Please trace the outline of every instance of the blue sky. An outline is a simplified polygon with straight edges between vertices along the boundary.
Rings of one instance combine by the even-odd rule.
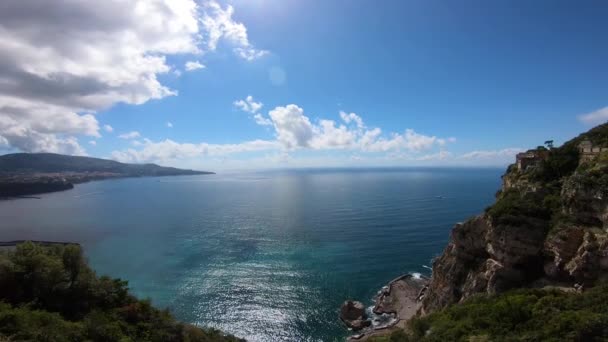
[[[53,100],[28,88],[24,76],[0,70],[0,75],[22,86],[18,90],[0,87],[0,143],[5,151],[49,151],[105,157],[130,162],[155,162],[169,165],[218,170],[235,168],[444,165],[506,165],[519,150],[536,146],[548,138],[560,143],[608,119],[608,43],[608,4],[604,1],[298,1],[292,0],[174,1],[170,7],[158,0],[158,7],[134,2],[132,18],[128,12],[116,20],[111,5],[97,5],[107,8],[77,9],[86,20],[64,20],[76,5],[68,1],[57,1],[56,18],[14,10],[25,18],[4,24],[0,21],[0,37],[15,33],[0,43],[0,51],[15,61],[8,66],[62,86],[77,78],[80,84],[91,85],[89,94],[66,86]],[[72,47],[65,47],[59,38],[33,36],[23,28],[55,27],[62,32],[86,32],[75,36]],[[9,47],[34,45],[44,39],[51,53],[44,59],[25,50],[8,54]],[[95,51],[80,51],[83,43]],[[96,43],[104,29],[109,33]],[[135,21],[144,13],[144,23]]]

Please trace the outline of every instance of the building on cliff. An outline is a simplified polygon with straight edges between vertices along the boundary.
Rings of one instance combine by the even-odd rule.
[[[544,160],[545,160],[548,155],[548,150],[539,148],[540,149],[529,150],[526,152],[518,153],[516,156],[516,160],[517,166],[519,171],[524,171],[531,167],[537,166]]]
[[[608,151],[608,147],[598,147],[593,145],[591,141],[585,140],[578,144],[578,148],[580,153],[580,157],[579,162],[586,162],[594,160],[597,156],[604,152]]]

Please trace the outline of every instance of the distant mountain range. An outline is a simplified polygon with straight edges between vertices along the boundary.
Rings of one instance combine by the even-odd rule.
[[[77,156],[72,156],[49,153],[14,153],[0,156],[0,174],[21,174],[44,173],[61,173],[68,172],[72,173],[99,172],[118,174],[125,176],[158,176],[181,175],[190,175],[213,174],[213,172],[200,171],[180,169],[171,167],[165,167],[154,164],[128,164],[115,161],[97,158]]]
[[[200,175],[213,174],[213,172],[189,170],[161,166],[154,164],[128,164],[110,160],[89,157],[73,156],[49,153],[14,153],[0,156],[0,198],[22,196],[72,189],[74,184],[95,180],[112,178],[158,176]]]

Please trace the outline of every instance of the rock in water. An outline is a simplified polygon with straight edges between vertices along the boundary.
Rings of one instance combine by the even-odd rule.
[[[345,301],[341,307],[340,314],[340,318],[346,325],[354,330],[360,330],[371,325],[371,321],[367,317],[363,303],[356,301],[352,301],[348,300],[350,301]]]

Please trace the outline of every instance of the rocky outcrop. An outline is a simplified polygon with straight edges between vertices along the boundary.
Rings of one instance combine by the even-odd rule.
[[[585,230],[581,228],[566,228],[552,234],[545,240],[544,251],[546,258],[543,268],[544,272],[549,278],[558,279],[568,278],[569,274],[565,268],[566,264],[576,255],[578,250],[582,243],[585,234]]]
[[[565,213],[574,217],[581,223],[592,226],[600,226],[605,229],[608,228],[608,184],[606,184],[605,173],[596,171],[596,172],[577,173],[567,179],[562,187],[561,196],[564,205],[563,209]]]
[[[487,293],[491,294],[521,285],[523,281],[534,276],[537,268],[530,268],[529,262],[540,259],[544,235],[513,227],[494,226],[487,215],[481,215],[461,224],[456,225],[452,232],[450,242],[441,256],[434,261],[432,278],[426,295],[423,301],[422,313],[430,312],[460,301],[478,293]]]
[[[350,328],[356,331],[362,329],[371,325],[371,321],[367,317],[363,303],[356,301],[349,301],[344,302],[340,310],[340,319]]]
[[[592,286],[595,281],[608,273],[608,157],[605,163],[587,164],[572,169],[571,174],[561,175],[562,168],[543,170],[541,166],[523,172],[512,165],[503,177],[502,189],[497,193],[497,210],[490,209],[483,214],[455,226],[452,231],[449,242],[443,253],[433,263],[432,277],[419,313],[426,314],[464,300],[478,293],[495,294],[515,287],[556,285],[561,286]],[[554,159],[560,162],[571,157],[566,152],[556,150]],[[493,215],[501,215],[499,220]]]

